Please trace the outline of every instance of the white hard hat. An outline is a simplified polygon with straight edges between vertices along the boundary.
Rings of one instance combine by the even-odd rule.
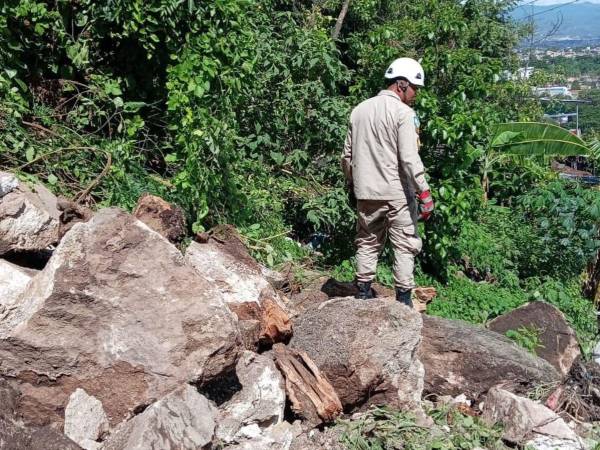
[[[418,86],[424,86],[424,72],[422,66],[415,59],[403,57],[397,59],[392,62],[386,71],[385,76],[386,79],[394,79],[400,77],[406,78],[411,84]]]

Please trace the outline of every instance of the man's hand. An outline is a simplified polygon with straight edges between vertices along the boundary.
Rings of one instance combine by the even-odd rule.
[[[419,208],[420,218],[425,221],[429,219],[430,216],[434,209],[434,203],[430,191],[422,191],[418,196],[419,202]]]

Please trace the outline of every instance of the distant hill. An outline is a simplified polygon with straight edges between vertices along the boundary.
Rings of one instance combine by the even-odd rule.
[[[564,42],[572,42],[591,43],[600,42],[600,4],[596,3],[583,2],[579,3],[569,4],[556,8],[560,5],[536,6],[528,5],[515,8],[510,15],[515,19],[519,21],[526,20],[532,13],[536,28],[536,35],[542,36],[552,29],[554,23],[563,19],[559,29],[550,39],[551,43]]]

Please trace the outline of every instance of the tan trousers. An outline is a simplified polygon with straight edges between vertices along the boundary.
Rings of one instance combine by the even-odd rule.
[[[416,205],[414,201],[407,204],[406,200],[358,200],[357,204],[358,214],[356,246],[357,250],[356,258],[357,264],[357,280],[363,282],[372,281],[375,277],[378,258],[385,244],[388,234],[392,244],[394,253],[394,277],[395,287],[405,290],[414,288],[414,258],[420,251],[423,243],[417,233],[417,216]]]

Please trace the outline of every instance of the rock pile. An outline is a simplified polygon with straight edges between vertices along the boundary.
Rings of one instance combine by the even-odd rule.
[[[439,395],[463,393],[475,401],[486,397],[486,418],[491,422],[506,422],[514,411],[534,411],[511,393],[493,388],[499,384],[516,393],[528,385],[558,381],[561,375],[547,361],[524,352],[497,332],[421,315],[385,296],[367,302],[348,297],[351,286],[329,282],[329,291],[306,302],[290,301],[269,282],[280,278],[254,262],[233,229],[201,236],[182,253],[178,247],[185,227],[180,210],[153,196],[143,197],[134,216],[118,209],[103,209],[60,231],[55,198],[42,187],[29,188],[9,174],[0,173],[0,254],[18,252],[26,260],[28,252],[49,251],[52,255],[41,272],[24,268],[0,258],[0,449],[208,449],[213,448],[271,450],[336,448],[334,432],[310,430],[333,421],[341,414],[361,411],[375,404],[407,409],[427,420],[420,407],[423,392]],[[506,439],[519,443],[536,440],[537,422],[528,421],[507,428]]]

